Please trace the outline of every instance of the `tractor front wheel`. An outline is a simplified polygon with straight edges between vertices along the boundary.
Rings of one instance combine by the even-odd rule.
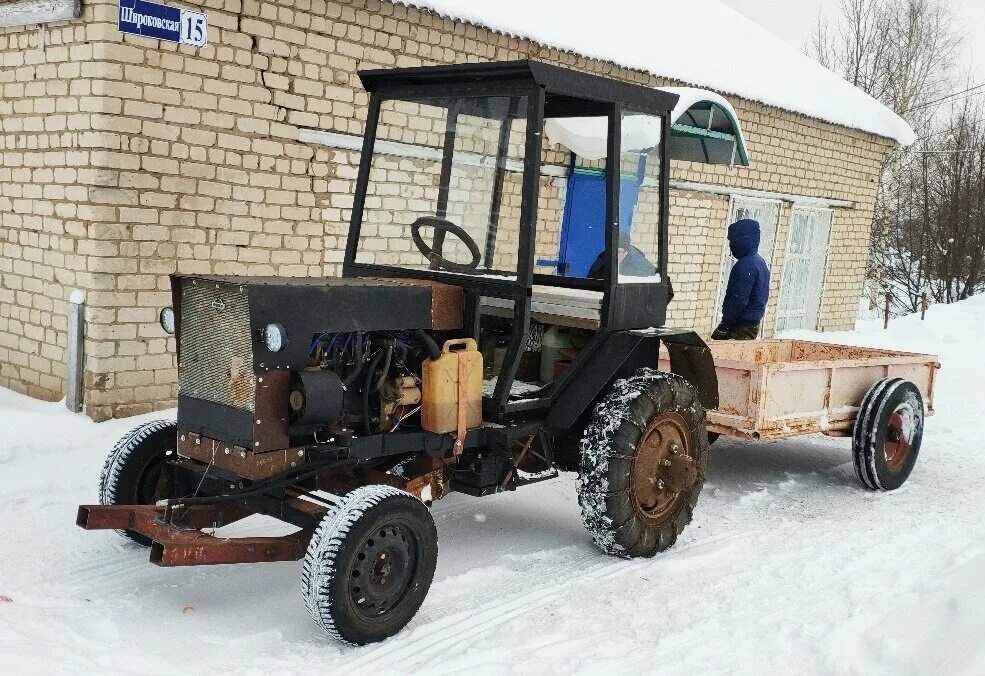
[[[690,522],[704,479],[705,454],[708,446],[705,412],[692,385],[679,376],[641,368],[632,378],[616,382],[606,398],[599,404],[582,440],[578,495],[584,523],[598,545],[607,553],[631,557],[649,557],[672,546],[677,537]]]
[[[141,425],[131,430],[117,443],[105,462],[101,473],[99,487],[99,502],[103,505],[142,505],[155,504],[158,500],[176,496],[174,473],[168,469],[167,459],[175,454],[177,442],[177,427],[175,421],[159,420]],[[148,546],[152,543],[144,536],[130,531],[119,531],[121,535],[141,545]]]
[[[383,640],[397,633],[414,617],[430,588],[437,561],[437,534],[430,512],[419,499],[401,490],[386,485],[371,485],[359,488],[345,496],[340,506],[324,518],[314,534],[304,559],[302,573],[302,594],[307,608],[313,619],[336,638],[351,644],[362,645]]]

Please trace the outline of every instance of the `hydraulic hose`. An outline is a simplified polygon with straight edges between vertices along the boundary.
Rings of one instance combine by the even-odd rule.
[[[394,346],[392,342],[386,349],[385,356],[380,376],[373,389],[374,392],[379,391],[383,386],[386,381],[392,363],[392,359],[394,351]]]
[[[441,350],[435,340],[427,333],[421,329],[416,329],[414,333],[417,338],[423,345],[428,354],[431,359],[438,359],[441,355]]]
[[[356,330],[355,335],[355,343],[353,350],[355,366],[351,372],[347,374],[343,382],[344,388],[348,389],[362,371],[362,367],[364,356],[362,345],[362,332]]]

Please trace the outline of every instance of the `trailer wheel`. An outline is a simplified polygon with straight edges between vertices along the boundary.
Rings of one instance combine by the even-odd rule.
[[[921,445],[924,425],[924,407],[921,393],[914,383],[898,378],[881,380],[871,387],[864,399],[855,424],[853,438],[853,456],[856,472],[862,483],[870,489],[889,491],[900,487],[907,479],[915,466]]]
[[[336,638],[351,644],[362,645],[383,640],[397,633],[412,619],[422,604],[431,584],[437,560],[437,534],[430,512],[419,499],[401,490],[385,485],[363,486],[346,495],[339,507],[323,519],[310,542],[302,567],[302,593],[307,609],[314,620]]]
[[[99,481],[99,502],[103,505],[143,505],[152,504],[163,498],[173,497],[175,488],[173,473],[166,471],[166,459],[175,453],[177,442],[177,422],[166,420],[158,420],[141,425],[131,430],[118,441],[104,463]],[[141,545],[150,546],[150,539],[133,531],[117,531],[123,536]]]
[[[628,557],[648,557],[669,548],[691,520],[704,480],[704,466],[708,442],[705,412],[692,385],[680,376],[644,368],[627,380],[617,381],[597,408],[582,440],[580,472],[577,487],[583,521],[598,546],[608,553]]]

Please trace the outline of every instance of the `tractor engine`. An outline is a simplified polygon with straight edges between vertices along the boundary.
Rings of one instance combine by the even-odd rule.
[[[215,465],[249,479],[262,479],[303,463],[305,445],[420,428],[423,399],[421,380],[425,362],[440,357],[439,341],[453,337],[462,325],[463,293],[459,287],[413,280],[353,279],[283,279],[179,276],[172,277],[173,308],[162,311],[162,326],[176,332],[179,388],[178,409],[179,455]]]

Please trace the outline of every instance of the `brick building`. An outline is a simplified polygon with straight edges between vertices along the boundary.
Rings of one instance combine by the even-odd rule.
[[[158,310],[170,303],[168,277],[173,272],[297,276],[336,275],[341,261],[367,99],[355,74],[358,69],[504,59],[532,58],[654,86],[685,84],[710,87],[728,98],[739,116],[751,160],[747,168],[676,161],[672,164],[671,271],[677,294],[668,323],[708,334],[714,327],[727,261],[723,232],[731,219],[751,214],[765,224],[763,252],[775,273],[765,332],[798,327],[832,330],[852,328],[862,288],[876,187],[883,160],[896,142],[913,140],[905,124],[840,80],[832,93],[869,105],[872,121],[840,119],[809,105],[769,105],[719,82],[685,81],[678,73],[584,56],[551,39],[520,37],[424,9],[380,0],[185,0],[182,5],[208,15],[208,45],[200,48],[120,33],[120,0],[0,1],[0,384],[41,398],[60,399],[66,390],[67,302],[74,290],[86,293],[84,382],[86,411],[98,420],[172,406],[177,392],[173,342],[157,324]],[[552,232],[539,241],[538,257],[556,258],[565,203],[564,158],[543,182],[541,212],[555,215]],[[761,29],[704,0],[713,21],[779,45]],[[776,60],[803,58],[776,46]]]

